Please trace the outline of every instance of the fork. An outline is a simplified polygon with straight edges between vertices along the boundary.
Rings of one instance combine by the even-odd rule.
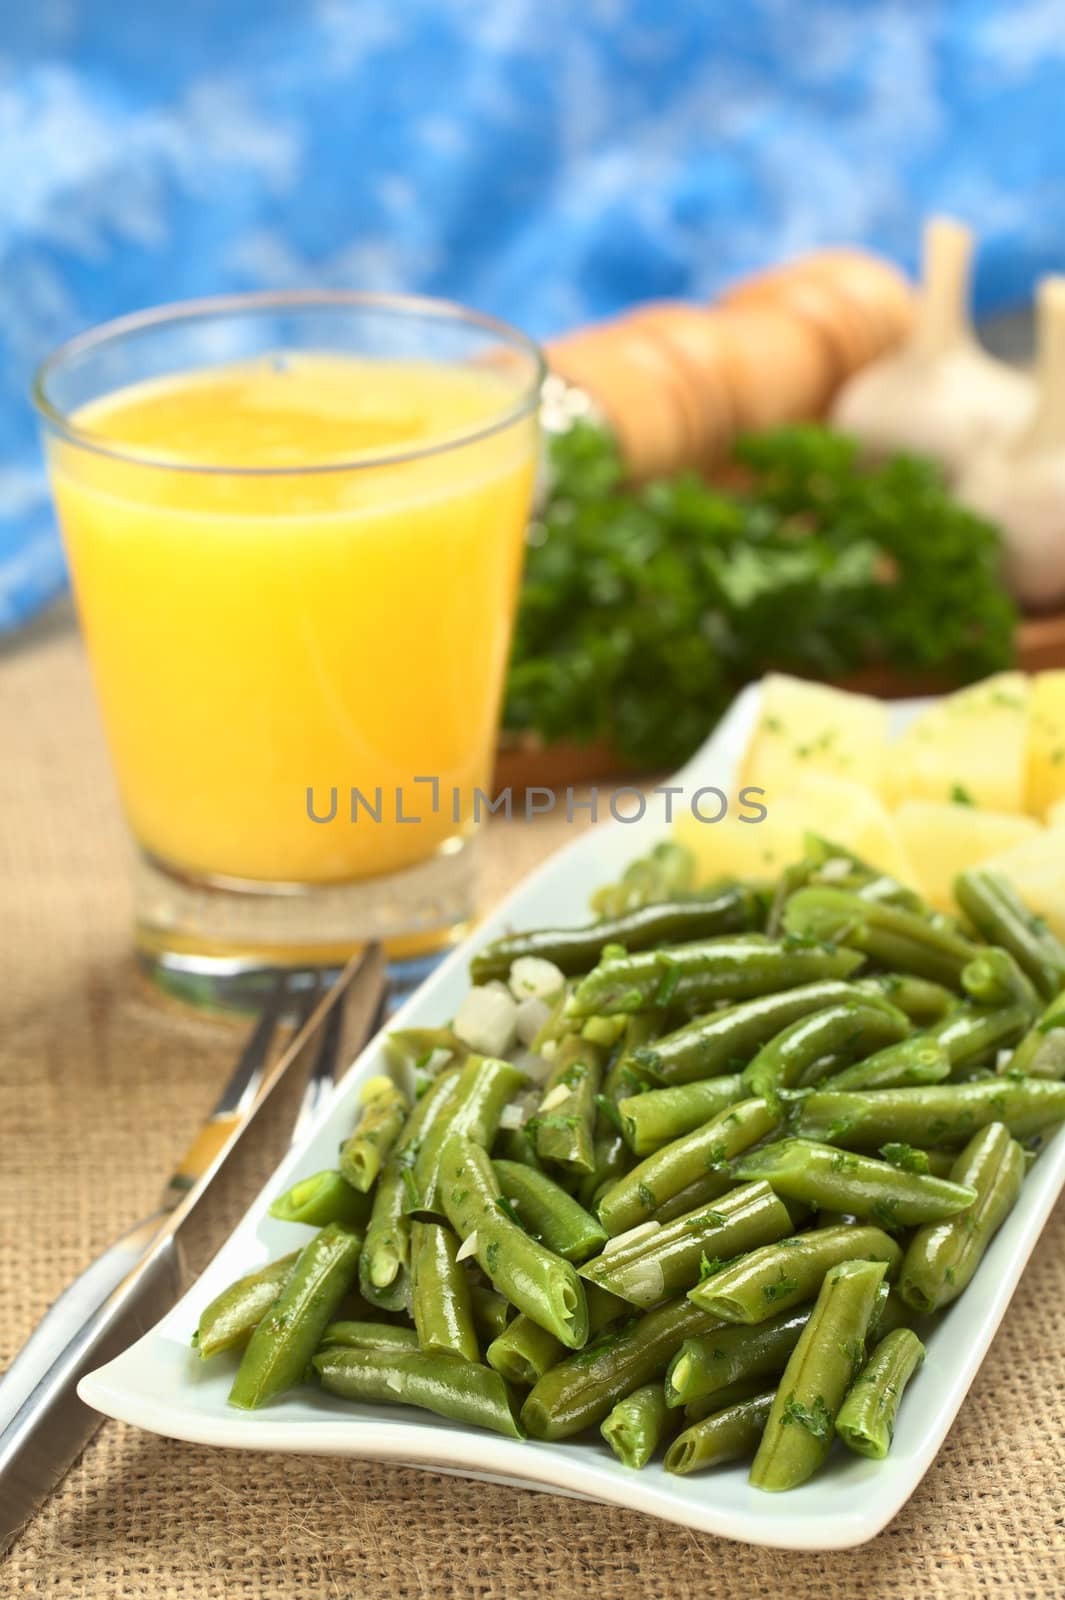
[[[302,1019],[290,1044],[268,1071],[270,1048],[296,981],[290,974],[279,977],[217,1106],[166,1187],[161,1208],[123,1235],[64,1292],[33,1333],[0,1386],[0,1555],[25,1520],[57,1484],[103,1419],[77,1398],[76,1386],[83,1373],[119,1352],[172,1306],[182,1290],[185,1273],[182,1244],[206,1224],[206,1193],[254,1124],[258,1111],[294,1064],[311,1061],[293,1136],[301,1138],[309,1120],[333,1091],[336,1065],[345,1055],[348,1062],[366,1041],[382,1011],[386,969],[379,946],[371,946],[341,974],[332,993],[323,991],[321,978],[296,999],[296,1014]]]

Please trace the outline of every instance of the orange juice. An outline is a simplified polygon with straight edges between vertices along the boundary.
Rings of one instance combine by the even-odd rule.
[[[80,408],[72,420],[87,448],[57,437],[50,443],[50,468],[79,608],[124,804],[139,843],[160,862],[199,877],[336,885],[394,872],[423,859],[471,827],[472,792],[488,781],[534,469],[536,426],[506,374],[493,368],[327,354],[311,351],[200,370],[132,385]],[[380,823],[363,808],[351,822],[349,796],[354,786],[371,802],[381,789]],[[338,811],[327,825],[310,820],[308,801],[324,816],[335,787]],[[433,813],[428,786],[411,786],[418,776],[438,779],[441,804]],[[402,810],[414,823],[396,821],[395,789],[403,790]]]

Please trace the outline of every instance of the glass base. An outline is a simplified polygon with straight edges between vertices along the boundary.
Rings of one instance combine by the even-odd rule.
[[[401,873],[344,885],[296,885],[184,875],[140,850],[134,866],[137,959],[143,971],[170,996],[203,1008],[248,1011],[257,1009],[277,970],[291,968],[339,971],[354,952],[373,940],[383,943],[401,987],[409,987],[432,967],[432,959],[464,936],[474,917],[476,835],[451,839],[433,857]]]

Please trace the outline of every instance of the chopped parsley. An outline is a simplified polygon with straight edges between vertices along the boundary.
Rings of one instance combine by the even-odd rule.
[[[890,1164],[900,1170],[922,1174],[930,1172],[927,1152],[904,1143],[890,1142],[880,1148],[879,1154]]]
[[[781,1426],[787,1426],[796,1422],[814,1437],[820,1440],[826,1440],[831,1437],[833,1426],[833,1416],[823,1396],[819,1394],[815,1398],[811,1407],[807,1407],[792,1394],[785,1403],[781,1418]]]
[[[762,1286],[762,1296],[766,1303],[774,1303],[799,1290],[800,1286],[798,1280],[788,1277],[782,1269],[776,1281]]]

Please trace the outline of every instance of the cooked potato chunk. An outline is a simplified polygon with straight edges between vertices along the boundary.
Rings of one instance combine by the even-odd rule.
[[[1044,918],[1059,938],[1065,938],[1065,827],[1059,825],[1038,831],[1032,837],[983,863],[987,870],[1000,873],[1012,883],[1030,908]]]
[[[1039,826],[1030,818],[1007,813],[988,811],[958,803],[913,800],[902,803],[894,819],[905,852],[913,867],[921,893],[935,906],[944,910],[954,910],[952,886],[957,874],[1011,848],[1039,832]]]
[[[812,773],[778,787],[765,785],[766,819],[755,823],[741,822],[731,811],[720,823],[701,823],[687,811],[677,819],[676,836],[691,849],[697,860],[700,882],[723,876],[775,877],[785,865],[802,857],[804,833],[813,831],[843,846],[907,884],[916,885],[916,878],[892,819],[877,796],[859,785]]]
[[[1018,813],[1025,810],[1029,688],[1024,673],[1012,672],[997,675],[935,703],[906,729],[892,748],[889,762],[890,788],[896,804],[911,800],[958,801],[989,810]]]
[[[757,723],[741,768],[741,782],[765,788],[769,800],[780,800],[793,782],[811,773],[853,781],[879,792],[882,786],[887,735],[886,706],[874,699],[774,673],[764,679]]]
[[[1027,808],[1034,816],[1045,817],[1056,802],[1065,803],[1065,670],[1042,672],[1032,680],[1027,752]]]

